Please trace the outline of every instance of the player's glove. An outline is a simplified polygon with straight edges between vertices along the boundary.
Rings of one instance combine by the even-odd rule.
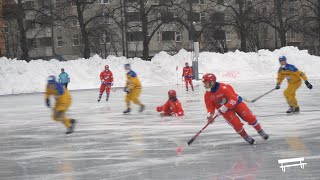
[[[308,81],[307,79],[305,82],[305,83],[308,89],[309,87],[310,91],[313,87]]]
[[[277,83],[275,89],[280,89],[280,84]]]
[[[221,114],[217,109],[216,109],[214,113],[210,113],[210,111],[207,116],[208,123],[212,124],[214,122],[215,118],[219,117]]]
[[[219,108],[218,112],[221,114],[226,113],[228,110],[229,109],[225,106],[223,105]]]
[[[173,112],[171,112],[171,116],[177,116],[177,114]]]
[[[48,98],[46,98],[46,105],[49,109],[50,107],[50,99]]]
[[[129,93],[130,93],[130,89],[127,87],[125,87],[124,90],[124,92]]]

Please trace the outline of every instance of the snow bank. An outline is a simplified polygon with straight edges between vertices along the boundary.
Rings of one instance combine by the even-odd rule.
[[[114,75],[115,79],[115,86],[123,86],[125,82],[125,74],[123,66],[126,62],[132,64],[133,70],[137,72],[143,86],[152,86],[176,84],[178,76],[178,82],[181,83],[181,70],[187,60],[191,65],[191,53],[182,49],[178,54],[171,56],[164,52],[157,54],[151,61],[144,61],[139,58],[127,59],[123,57],[118,57],[110,56],[106,59],[102,59],[96,55],[88,59],[80,59],[64,62],[60,62],[56,60],[47,61],[41,60],[37,60],[29,62],[21,61],[14,59],[0,58],[0,94],[12,94],[38,92],[43,92],[45,87],[47,77],[50,75],[58,75],[62,66],[71,77],[70,89],[83,89],[98,88],[100,84],[99,77],[100,72],[104,69],[104,65],[108,64]],[[246,53],[238,51],[224,54],[207,52],[200,53],[199,62],[199,72],[202,73],[212,72],[216,74],[218,79],[223,81],[244,80],[273,79],[276,77],[276,73],[279,67],[278,58],[281,54],[287,56],[288,62],[294,65],[305,72],[309,77],[314,76],[319,77],[320,57],[312,56],[305,51],[301,51],[294,47],[286,47],[272,52],[265,50],[261,50],[257,53]],[[177,74],[176,67],[179,67]]]

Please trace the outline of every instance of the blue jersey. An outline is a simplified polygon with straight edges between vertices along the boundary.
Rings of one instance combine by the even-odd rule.
[[[60,72],[59,78],[59,82],[62,83],[69,83],[70,81],[69,75],[65,72],[61,73]]]

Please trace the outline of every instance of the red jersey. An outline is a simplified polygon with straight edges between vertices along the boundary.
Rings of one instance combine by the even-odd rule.
[[[193,71],[191,67],[189,66],[190,67],[185,67],[183,68],[183,72],[182,76],[189,78],[191,78],[193,74]]]
[[[102,71],[100,74],[100,80],[103,81],[107,83],[112,83],[113,81],[113,75],[111,71],[109,70],[110,71],[105,72],[107,71]]]
[[[172,112],[176,114],[178,116],[183,116],[184,114],[184,112],[182,108],[181,102],[178,99],[175,101],[168,100],[162,107],[162,111],[167,112]]]
[[[216,83],[216,85],[212,88],[210,92],[207,91],[204,96],[206,107],[208,112],[213,113],[214,113],[215,109],[218,109],[223,105],[229,109],[229,110],[235,108],[237,105],[238,104],[242,102],[242,98],[236,94],[232,87],[230,85],[222,83]]]

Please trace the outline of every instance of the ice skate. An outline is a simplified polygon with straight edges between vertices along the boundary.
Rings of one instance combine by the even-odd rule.
[[[298,106],[297,108],[293,108],[293,109],[292,113],[295,114],[301,113],[300,112],[300,108]]]
[[[70,134],[73,133],[75,127],[76,121],[75,119],[71,119],[71,125],[68,129],[67,127],[67,131],[66,134]]]
[[[145,106],[143,105],[141,105],[139,112],[143,112],[145,108]]]
[[[293,113],[294,109],[291,105],[287,111],[285,112],[288,113],[288,114]]]
[[[129,108],[126,110],[122,112],[125,114],[127,114],[131,112],[131,109]]]
[[[258,132],[261,137],[265,140],[266,140],[270,137],[269,136],[264,130],[262,130]]]
[[[251,145],[255,145],[256,143],[254,139],[250,136],[247,136],[247,137],[243,139],[246,141]]]

